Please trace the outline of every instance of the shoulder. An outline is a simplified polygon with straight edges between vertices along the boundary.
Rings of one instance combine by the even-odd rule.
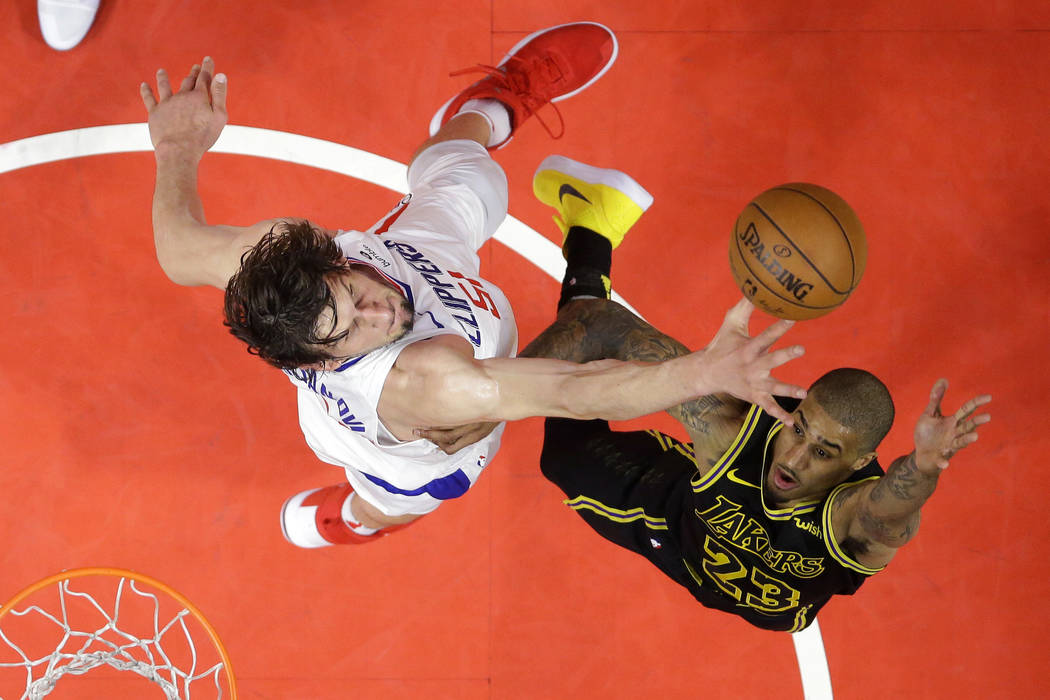
[[[870,473],[865,477],[848,480],[832,490],[825,503],[823,517],[829,550],[842,565],[867,575],[871,575],[882,570],[894,556],[896,548],[885,546],[867,536],[861,520],[865,517],[864,503],[881,480],[881,468],[878,473]]]
[[[414,342],[403,349],[386,379],[381,397],[380,414],[384,421],[393,420],[406,425],[434,427],[451,426],[474,421],[485,415],[491,404],[498,399],[498,388],[474,356],[469,342],[458,336],[446,334]]]
[[[690,430],[700,473],[704,476],[716,468],[731,464],[760,463],[761,454],[758,450],[765,444],[767,438],[771,437],[773,428],[777,426],[776,420],[754,405],[730,401],[722,412],[706,416],[703,425],[703,430]]]
[[[451,333],[444,333],[412,342],[401,351],[395,366],[404,371],[423,371],[427,372],[444,370],[450,367],[459,366],[466,362],[472,363],[474,356],[471,344],[464,337]]]
[[[410,396],[422,394],[429,397],[438,392],[454,391],[472,377],[484,375],[480,366],[474,357],[472,347],[469,342],[460,336],[446,333],[409,343],[398,355],[387,381],[387,387]]]

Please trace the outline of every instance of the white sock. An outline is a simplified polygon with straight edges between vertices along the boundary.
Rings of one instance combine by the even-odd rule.
[[[344,501],[341,510],[341,517],[348,528],[358,535],[367,536],[375,534],[380,528],[369,528],[358,522],[354,518],[351,504],[357,494],[352,492]]]
[[[494,99],[472,99],[465,102],[456,114],[471,113],[478,114],[486,118],[490,126],[490,137],[487,145],[491,146],[504,142],[511,134],[510,111],[500,102]]]

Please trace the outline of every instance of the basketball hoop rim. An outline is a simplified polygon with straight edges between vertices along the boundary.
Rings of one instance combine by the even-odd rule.
[[[90,576],[105,576],[128,579],[150,585],[173,598],[190,612],[206,630],[211,641],[219,652],[229,685],[231,700],[237,700],[236,684],[232,666],[228,653],[217,632],[201,611],[188,599],[170,586],[148,575],[126,569],[110,567],[83,567],[60,572],[47,577],[27,586],[13,597],[0,608],[0,620],[19,603],[38,591],[60,582]]]

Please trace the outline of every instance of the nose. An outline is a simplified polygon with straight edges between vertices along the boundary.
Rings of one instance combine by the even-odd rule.
[[[378,325],[390,322],[390,311],[388,305],[378,300],[373,300],[367,301],[363,300],[358,303],[357,308],[358,314],[365,323],[371,325]]]
[[[803,464],[803,458],[806,452],[806,447],[805,443],[798,443],[791,446],[783,458],[783,464],[789,468],[794,470]]]

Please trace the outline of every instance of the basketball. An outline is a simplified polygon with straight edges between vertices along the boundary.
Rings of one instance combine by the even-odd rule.
[[[821,186],[805,183],[788,183],[765,191],[750,201],[736,221],[729,249],[730,266],[736,283],[755,306],[778,318],[801,320],[816,318],[833,310],[847,299],[859,283],[865,268],[867,251],[866,238],[861,223],[849,205],[835,193]]]

